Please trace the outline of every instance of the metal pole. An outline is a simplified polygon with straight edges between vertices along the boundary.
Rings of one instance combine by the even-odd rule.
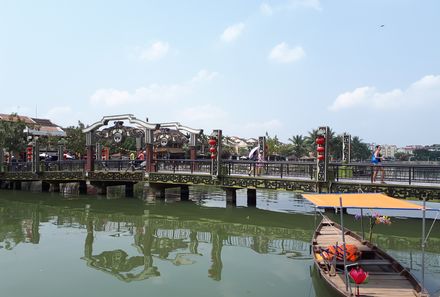
[[[426,197],[423,197],[422,219],[422,247],[421,245],[422,251],[422,288],[421,292],[423,293],[425,289],[425,228],[426,208]]]
[[[362,236],[362,240],[364,240],[364,232],[363,217],[363,210],[361,207],[360,211],[361,217],[361,226]]]
[[[343,257],[344,271],[345,283],[346,287],[346,291],[348,291],[348,281],[346,267],[346,253],[345,234],[343,220],[343,210],[342,197],[339,198],[340,204],[340,218],[342,235],[343,249]]]

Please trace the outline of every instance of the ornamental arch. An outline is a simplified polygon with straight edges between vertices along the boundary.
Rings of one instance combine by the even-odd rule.
[[[83,131],[86,135],[86,142],[87,154],[86,171],[94,171],[94,155],[96,149],[96,158],[101,160],[101,144],[104,140],[119,146],[128,137],[134,137],[136,140],[136,150],[144,152],[147,171],[154,171],[153,161],[154,145],[158,146],[158,140],[164,144],[161,146],[166,146],[165,140],[169,138],[160,139],[156,136],[166,131],[174,130],[188,135],[191,159],[196,156],[196,149],[197,137],[203,133],[203,129],[195,129],[182,125],[178,122],[160,123],[151,123],[138,119],[133,114],[124,114],[120,115],[115,115],[105,116],[99,121],[83,129]]]

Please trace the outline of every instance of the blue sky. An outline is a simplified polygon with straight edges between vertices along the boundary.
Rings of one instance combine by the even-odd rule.
[[[264,1],[12,1],[0,0],[0,112],[46,117],[61,125],[91,124],[106,115],[128,113],[151,122],[178,121],[182,124],[207,131],[219,128],[227,135],[254,137],[268,133],[285,141],[294,135],[306,133],[321,125],[327,125],[339,133],[346,131],[369,142],[403,145],[440,143],[437,128],[440,98],[440,17],[440,1],[379,0],[357,1],[294,0]]]

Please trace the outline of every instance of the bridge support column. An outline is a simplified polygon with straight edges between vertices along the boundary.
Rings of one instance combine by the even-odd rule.
[[[87,185],[86,181],[80,181],[79,184],[79,194],[82,195],[86,195],[87,193]]]
[[[250,206],[256,206],[257,204],[257,200],[256,189],[247,189],[247,205]]]
[[[94,138],[92,132],[87,132],[86,135],[86,148],[87,158],[85,166],[86,166],[85,169],[87,171],[94,171],[94,163],[95,143]]]
[[[165,199],[165,192],[166,186],[161,184],[149,184],[149,189],[148,191],[153,194],[156,199]]]
[[[188,201],[189,199],[189,186],[185,185],[183,185],[180,187],[181,201]]]
[[[234,188],[224,188],[224,189],[226,193],[226,203],[227,205],[231,205],[236,206],[236,189]]]
[[[43,181],[42,180],[41,187],[41,191],[44,192],[49,192],[50,188],[50,183]]]
[[[125,197],[129,198],[133,198],[134,196],[134,183],[128,183],[126,184],[125,185]]]
[[[50,184],[51,188],[50,186],[50,191],[53,192],[59,193],[60,191],[60,184],[58,183],[52,183]]]
[[[21,190],[22,188],[22,183],[20,181],[16,181],[15,183],[14,181],[14,187],[13,185],[14,189],[15,190]]]

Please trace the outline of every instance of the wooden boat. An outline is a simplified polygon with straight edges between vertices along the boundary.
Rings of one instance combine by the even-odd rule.
[[[346,245],[355,245],[360,253],[359,258],[354,262],[346,261],[346,265],[357,263],[365,271],[369,273],[369,278],[368,282],[359,286],[359,296],[386,296],[388,297],[397,296],[401,297],[430,296],[426,293],[422,293],[421,285],[398,261],[376,246],[367,241],[363,240],[360,236],[344,228]],[[315,265],[322,279],[341,296],[356,296],[356,289],[354,284],[350,284],[347,291],[344,270],[344,265],[343,260],[327,260],[323,257],[323,253],[329,246],[342,245],[342,227],[324,216],[323,219],[315,231],[312,242],[312,248]],[[349,271],[353,266],[347,267],[346,271]]]

